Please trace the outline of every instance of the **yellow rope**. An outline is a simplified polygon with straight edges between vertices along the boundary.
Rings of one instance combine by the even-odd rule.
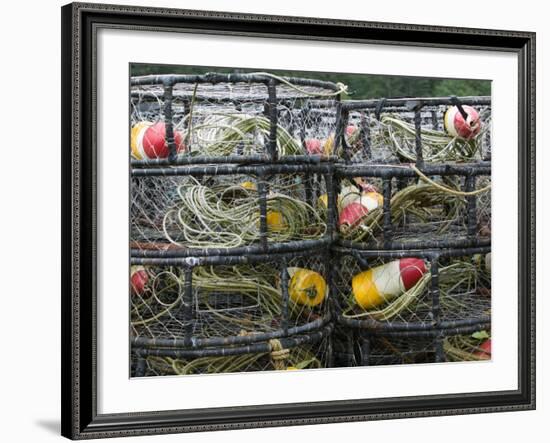
[[[282,83],[283,83],[301,93],[306,95],[313,96],[335,96],[341,93],[347,93],[348,87],[344,84],[340,82],[336,83],[340,90],[330,93],[322,93],[318,92],[314,93],[311,93],[293,84],[287,80],[282,77],[269,73],[265,72],[255,72],[252,74],[267,76],[275,79]]]
[[[455,195],[460,196],[471,196],[478,195],[491,189],[491,185],[487,185],[486,187],[473,191],[468,192],[460,191],[441,185],[429,178],[424,174],[412,163],[410,166],[412,170],[416,172],[422,180],[445,192]]]
[[[273,365],[276,370],[286,370],[287,366],[286,361],[289,357],[290,353],[289,349],[284,349],[279,339],[270,339],[269,343],[271,350],[270,354]]]

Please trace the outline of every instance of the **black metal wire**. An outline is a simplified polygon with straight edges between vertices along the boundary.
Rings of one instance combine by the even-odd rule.
[[[439,256],[430,258],[430,272],[431,278],[429,291],[431,298],[432,305],[430,314],[432,318],[433,324],[433,328],[436,329],[441,328],[440,307],[440,301],[439,278]]]
[[[274,161],[267,155],[260,154],[254,155],[230,155],[222,157],[202,156],[180,156],[172,160],[165,158],[151,159],[143,160],[131,159],[131,164],[132,168],[152,168],[164,166],[194,165],[215,164],[223,163],[224,164],[245,164],[264,163],[268,162],[278,164],[300,164],[307,163],[311,164],[330,163],[337,163],[339,159],[335,156],[322,156],[317,154],[305,155],[287,155]]]
[[[422,131],[421,124],[421,109],[422,105],[420,104],[415,107],[414,112],[415,139],[416,161],[416,165],[421,168],[424,167],[423,152],[422,148],[423,146],[422,142],[421,129]]]
[[[424,323],[422,322],[409,322],[389,321],[381,322],[368,317],[363,319],[350,318],[339,315],[335,318],[339,324],[350,328],[366,330],[382,334],[386,332],[406,332],[410,333],[414,331],[453,330],[460,328],[473,327],[475,331],[481,329],[479,325],[485,325],[490,324],[491,320],[489,316],[482,316],[475,318],[469,318],[458,320],[450,320],[440,321],[438,326],[435,322]]]
[[[384,249],[391,249],[392,239],[392,233],[393,229],[392,225],[391,208],[392,182],[392,178],[384,178],[383,181],[383,229]]]
[[[405,177],[418,178],[418,173],[407,165],[377,164],[363,164],[347,165],[335,164],[334,171],[336,177],[353,177],[360,176],[384,178],[390,178]],[[491,162],[479,161],[479,162],[465,163],[426,164],[423,168],[418,168],[425,176],[465,176],[469,175],[476,176],[491,176]]]
[[[174,137],[173,125],[172,114],[172,100],[173,86],[169,84],[164,84],[164,97],[165,103],[164,110],[166,142],[168,146],[169,150],[169,155],[168,160],[173,161],[177,154]]]
[[[167,348],[159,347],[149,347],[139,348],[139,356],[150,356],[180,358],[194,358],[224,356],[250,354],[267,353],[272,351],[271,346],[268,341],[239,346],[224,346],[208,348],[181,348],[171,347]],[[279,338],[281,344],[284,349],[289,349],[306,344],[315,343],[330,335],[334,326],[330,323],[315,332]]]
[[[330,245],[331,241],[330,235],[326,234],[318,239],[290,241],[282,243],[268,242],[266,247],[262,244],[232,248],[192,248],[170,249],[157,250],[153,249],[131,249],[130,251],[132,264],[141,265],[183,265],[189,261],[198,260],[203,261],[207,258],[214,261],[218,260],[220,264],[225,260],[221,257],[229,257],[230,260],[234,260],[246,259],[246,257],[261,257],[264,253],[272,254],[292,252],[296,252],[299,254],[302,252],[313,251],[321,247],[326,247]]]
[[[190,342],[192,338],[193,326],[191,322],[193,318],[193,283],[192,279],[193,277],[192,268],[185,268],[184,293],[184,319],[186,322],[185,337],[185,341]]]
[[[137,168],[132,170],[132,176],[138,177],[151,176],[149,177],[160,176],[168,177],[171,176],[206,176],[229,175],[261,175],[311,172],[324,173],[332,172],[333,166],[324,162],[317,164],[297,164],[281,163],[250,165],[229,164],[211,165],[192,165],[168,167]]]
[[[259,179],[257,185],[258,194],[259,220],[260,229],[259,233],[260,241],[260,247],[263,253],[267,252],[268,248],[268,238],[267,215],[267,188],[263,176],[259,176]]]
[[[490,328],[490,321],[484,321],[482,319],[467,326],[444,328],[431,328],[423,330],[408,330],[396,331],[377,329],[366,329],[365,332],[370,335],[373,336],[412,338],[431,337],[431,338],[440,337],[448,337],[456,335],[469,334],[485,329]]]
[[[271,161],[276,161],[278,156],[277,151],[277,127],[278,123],[277,102],[276,82],[273,78],[267,83],[268,95],[268,100],[266,104],[266,110],[265,112],[270,122],[270,128],[267,145],[269,154],[271,158]]]
[[[334,245],[331,248],[332,253],[341,255],[350,253],[359,254],[365,258],[397,259],[414,256],[420,258],[433,259],[437,257],[444,258],[467,256],[472,256],[478,254],[485,254],[491,252],[490,245],[481,246],[469,248],[454,247],[448,248],[423,248],[407,250],[362,250],[355,248],[350,248]]]
[[[322,329],[331,321],[331,315],[329,314],[299,326],[290,327],[286,330],[280,329],[274,331],[240,336],[214,337],[209,338],[193,337],[180,339],[176,338],[131,337],[132,347],[136,349],[141,348],[190,348],[194,349],[201,348],[210,348],[249,344],[253,343],[266,341],[280,338],[284,336],[291,336],[302,335],[314,331]]]
[[[475,195],[466,195],[467,205],[467,228],[469,237],[475,239],[477,231],[477,199]],[[475,190],[476,180],[476,176],[472,175],[467,175],[465,181],[465,192],[471,193]]]
[[[361,242],[339,239],[336,245],[361,251],[368,250],[374,251],[382,256],[386,250],[391,250],[402,251],[403,256],[408,256],[413,251],[424,249],[433,249],[437,248],[446,249],[458,249],[466,251],[473,248],[490,247],[491,243],[490,239],[467,238],[459,239],[448,238],[446,239],[410,241],[393,241],[386,243],[382,246],[366,244]]]
[[[283,84],[278,79],[268,75],[239,73],[230,73],[226,74],[222,73],[211,72],[200,75],[176,75],[172,74],[131,77],[130,82],[130,86],[151,85],[175,85],[179,83],[187,83],[192,84],[199,83],[208,83],[212,84],[223,83],[261,83],[268,85],[270,81],[274,81],[278,84]],[[313,79],[309,79],[294,77],[284,77],[288,82],[294,85],[316,87],[333,91],[339,91],[340,87],[336,84],[332,82]]]
[[[375,109],[382,100],[384,100],[384,104],[385,108],[390,107],[403,107],[410,110],[416,108],[420,102],[424,108],[426,106],[451,105],[452,103],[452,97],[440,97],[428,98],[424,97],[418,98],[404,98],[384,99],[355,100],[343,102],[343,108],[347,110]],[[464,105],[479,106],[486,106],[491,104],[491,96],[464,96],[457,99]]]

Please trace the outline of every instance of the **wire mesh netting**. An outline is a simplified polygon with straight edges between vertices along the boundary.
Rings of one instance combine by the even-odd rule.
[[[368,345],[360,342],[356,345],[356,361],[371,365],[383,365],[429,363],[437,361],[438,340],[430,337],[386,337],[382,335],[368,338]],[[463,334],[446,336],[442,339],[444,356],[442,361],[453,362],[491,360],[491,348],[489,334],[484,330]]]
[[[435,359],[435,352],[436,344],[433,338],[388,337],[380,336],[376,336],[368,339],[368,345],[363,344],[359,341],[356,346],[356,361],[358,365],[364,365],[366,364],[370,366],[379,365],[412,364],[423,363],[432,363]]]
[[[411,330],[415,328],[424,329],[438,325],[481,322],[490,320],[491,296],[489,259],[486,254],[439,259],[437,280],[434,281],[431,269],[433,261],[416,257],[407,257],[398,259],[364,258],[359,254],[341,254],[335,268],[335,292],[341,314],[342,320],[362,320],[374,330],[385,329]]]
[[[326,257],[317,251],[316,255],[242,265],[211,265],[197,266],[186,272],[181,267],[137,266],[132,267],[131,336],[135,338],[176,340],[187,338],[206,338],[247,336],[253,338],[254,334],[273,333],[283,331],[303,330],[308,324],[321,325],[328,313],[327,301],[328,289],[326,278]],[[189,287],[186,293],[186,282]]]
[[[323,175],[312,173],[291,174],[278,174],[258,179],[258,176],[228,175],[197,177],[190,176],[172,177],[133,177],[131,184],[131,238],[132,248],[140,250],[177,250],[250,247],[262,243],[260,187],[265,197],[265,239],[267,244],[297,241],[319,240],[327,236],[326,208],[318,203],[318,194],[327,190]]]
[[[458,334],[442,331],[443,337],[421,336],[403,334],[383,335],[370,335],[364,332],[356,331],[352,334],[348,332],[340,332],[335,343],[335,352],[338,366],[368,366],[448,362],[485,361],[491,359],[491,341],[490,334],[486,329],[477,330],[472,326],[469,331]],[[443,355],[441,359],[437,358],[438,348],[442,351]]]
[[[285,79],[266,73],[255,75],[218,76],[213,74],[174,77],[168,85],[163,84],[167,78],[135,77],[131,89],[132,156],[137,160],[169,157],[168,121],[172,129],[176,158],[191,160],[197,157],[206,157],[211,159],[238,158],[272,159],[286,156],[332,154],[336,119],[336,97],[344,90],[342,85],[303,79]],[[312,109],[311,103],[321,99],[323,103],[322,109]]]
[[[339,181],[340,188],[337,199],[338,215],[338,229],[341,238],[345,244],[355,243],[362,247],[394,249],[417,247],[440,247],[453,245],[477,243],[490,240],[491,224],[491,181],[489,175],[470,176],[450,175],[435,175],[421,179],[408,177],[386,178],[362,176],[345,176]],[[389,205],[384,206],[384,195],[389,195]]]
[[[491,115],[490,98],[475,100],[483,104],[474,107],[460,105],[474,120],[472,124],[475,129],[466,129],[466,133],[456,131],[452,126],[454,122],[450,119],[451,115],[461,118],[450,97],[445,104],[421,106],[417,111],[405,106],[384,106],[384,100],[366,102],[363,109],[360,102],[344,102],[344,110],[349,107],[349,111],[345,112],[342,132],[343,140],[339,144],[338,155],[353,163],[393,164],[417,162],[419,146],[421,153],[421,160],[427,163],[462,162],[472,162],[490,160],[491,154]],[[411,98],[410,105],[418,106],[418,102]]]

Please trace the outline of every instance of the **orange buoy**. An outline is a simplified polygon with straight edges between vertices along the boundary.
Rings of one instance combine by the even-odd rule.
[[[345,132],[346,136],[350,137],[354,135],[355,131],[359,129],[358,128],[356,125],[351,124],[347,126],[346,125]]]

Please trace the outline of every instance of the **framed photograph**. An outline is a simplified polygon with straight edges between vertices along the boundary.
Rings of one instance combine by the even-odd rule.
[[[62,7],[62,434],[70,439],[92,438],[535,409],[535,34],[526,32],[442,27],[75,3]]]

